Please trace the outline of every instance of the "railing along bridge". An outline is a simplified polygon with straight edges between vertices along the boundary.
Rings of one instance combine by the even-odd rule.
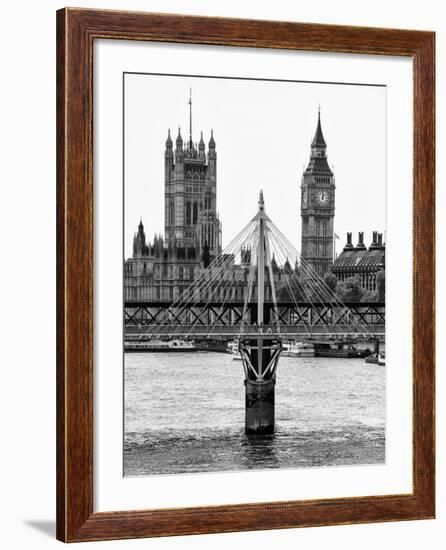
[[[185,336],[204,338],[209,337],[226,339],[238,337],[242,328],[244,334],[259,334],[259,331],[277,336],[287,337],[342,336],[362,338],[369,340],[373,337],[383,337],[385,330],[385,304],[381,302],[319,303],[315,302],[280,302],[276,304],[265,302],[264,308],[270,318],[277,312],[277,323],[259,328],[257,321],[257,303],[231,302],[166,302],[126,302],[124,309],[124,321],[126,333],[131,334],[141,333],[169,337]]]

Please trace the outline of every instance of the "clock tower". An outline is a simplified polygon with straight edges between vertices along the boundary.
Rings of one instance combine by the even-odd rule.
[[[311,145],[311,153],[309,163],[303,174],[301,182],[301,218],[302,222],[301,241],[301,256],[318,276],[322,277],[331,269],[334,260],[333,254],[335,200],[335,182],[333,173],[328,164],[326,153],[327,146],[322,132],[320,110],[319,110],[316,132]]]

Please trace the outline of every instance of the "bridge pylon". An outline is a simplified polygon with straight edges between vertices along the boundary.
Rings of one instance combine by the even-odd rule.
[[[257,278],[257,312],[251,311],[251,316],[257,317],[250,321],[257,326],[258,338],[243,338],[243,323],[239,341],[239,352],[242,359],[245,375],[245,433],[250,434],[270,434],[274,432],[275,426],[275,393],[276,371],[282,347],[281,339],[269,334],[263,327],[275,321],[270,317],[275,315],[278,326],[277,303],[272,269],[268,229],[266,223],[269,219],[265,212],[263,192],[260,191],[258,211],[252,221],[256,223],[256,262],[253,262],[249,277],[248,291],[246,297],[243,316],[247,315],[248,303],[250,302],[255,278]],[[273,307],[265,308],[265,275],[268,269]]]

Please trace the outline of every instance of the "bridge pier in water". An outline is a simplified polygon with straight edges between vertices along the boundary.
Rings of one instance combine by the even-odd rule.
[[[275,373],[282,345],[277,340],[265,339],[263,340],[250,340],[246,342],[241,342],[241,352],[243,361],[245,365],[245,433],[250,434],[273,434],[275,427]],[[262,373],[261,377],[257,373]]]
[[[245,405],[245,432],[248,434],[270,434],[274,433],[275,425],[275,379],[258,381],[246,379],[245,382],[245,394],[246,398]]]

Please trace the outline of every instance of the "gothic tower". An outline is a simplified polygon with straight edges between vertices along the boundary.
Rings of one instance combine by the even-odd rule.
[[[212,130],[207,155],[202,131],[200,140],[198,144],[194,143],[192,135],[192,100],[190,95],[189,102],[189,137],[184,144],[179,127],[174,151],[172,141],[169,130],[165,151],[165,239],[166,245],[182,247],[196,247],[201,251],[205,245],[209,248],[211,259],[221,253],[221,225],[217,214],[216,193],[216,165],[217,159],[216,146]]]
[[[327,146],[322,131],[321,124],[320,109],[319,109],[317,126],[315,135],[311,145],[311,152],[309,164],[303,174],[301,182],[301,212],[302,228],[301,253],[302,257],[317,274],[322,277],[333,266],[334,213],[335,215],[335,182],[333,173],[328,164],[326,153]]]

